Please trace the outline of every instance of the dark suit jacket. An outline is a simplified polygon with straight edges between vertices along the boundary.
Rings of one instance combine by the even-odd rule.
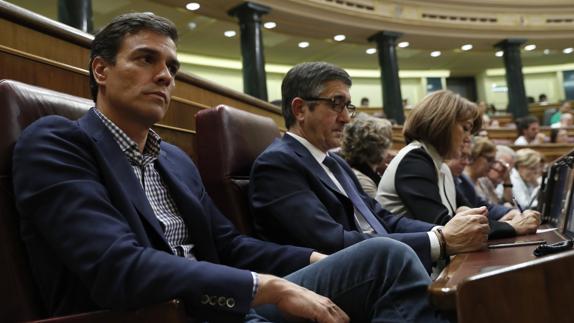
[[[311,250],[293,247],[280,246],[239,235],[230,222],[218,211],[205,191],[196,168],[187,155],[173,145],[162,142],[160,155],[155,165],[166,184],[184,220],[189,227],[197,262],[173,255],[142,188],[125,156],[108,130],[91,110],[77,122],[56,116],[45,117],[31,125],[25,130],[16,146],[14,154],[14,184],[17,206],[21,215],[21,231],[39,287],[51,314],[65,314],[101,308],[121,309],[134,308],[175,298],[182,298],[194,316],[215,321],[231,321],[242,317],[248,311],[252,297],[253,278],[247,269],[284,275],[308,264]],[[211,305],[202,301],[207,296],[213,301]]]
[[[259,234],[266,239],[285,244],[291,244],[313,248],[325,253],[332,253],[371,237],[358,231],[354,221],[354,210],[351,200],[339,192],[324,170],[307,149],[291,136],[286,135],[271,144],[257,159],[252,167],[250,186],[250,202]],[[376,201],[365,194],[351,169],[344,160],[332,153],[333,156],[353,180],[364,201],[390,233],[386,236],[401,241],[411,246],[428,269],[431,265],[429,237],[426,232],[433,228],[432,224],[393,215],[382,208]]]
[[[445,225],[451,218],[447,209],[443,204],[440,197],[437,172],[434,166],[432,158],[424,149],[420,148],[411,150],[400,160],[395,172],[395,189],[402,201],[406,206],[411,216],[420,220],[441,225]],[[505,222],[496,221],[489,217],[490,232],[489,233],[489,239],[493,239],[516,236],[516,232],[511,225]],[[459,188],[455,187],[456,191],[456,199],[454,209],[462,206],[475,207],[472,203],[465,198],[463,192]]]
[[[507,213],[513,209],[504,206],[490,203],[480,196],[477,193],[473,183],[466,175],[462,174],[461,176],[455,177],[454,181],[456,186],[456,187],[468,202],[468,205],[475,207],[487,206],[489,214],[489,218],[493,220],[497,220],[504,216]]]

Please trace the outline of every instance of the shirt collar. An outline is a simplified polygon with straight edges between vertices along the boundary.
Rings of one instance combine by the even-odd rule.
[[[442,165],[444,162],[443,158],[440,155],[436,149],[432,145],[422,141],[418,141],[416,140],[412,142],[418,145],[419,145],[430,155],[435,167],[437,171],[441,171]]]
[[[139,152],[139,148],[136,142],[134,141],[120,128],[96,108],[93,110],[106,127],[112,134],[114,139],[126,156],[131,160],[141,160],[144,156],[155,159],[159,156],[161,139],[159,135],[151,129],[149,130],[143,152],[143,154]]]
[[[319,164],[322,164],[327,155],[326,153],[320,150],[304,138],[300,136],[288,131],[286,134],[291,136],[305,147]]]

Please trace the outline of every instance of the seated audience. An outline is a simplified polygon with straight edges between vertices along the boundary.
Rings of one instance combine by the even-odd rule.
[[[551,128],[550,141],[552,143],[557,143],[566,144],[570,143],[570,138],[569,138],[567,129],[561,128],[553,128],[552,130]]]
[[[369,98],[365,97],[363,97],[360,102],[360,106],[364,107],[368,107],[369,105],[369,100],[370,102]]]
[[[286,75],[282,83],[283,113],[288,132],[281,138],[272,143],[256,160],[252,168],[250,186],[250,205],[253,211],[259,234],[268,239],[280,243],[286,243],[310,247],[325,253],[335,252],[361,241],[375,237],[388,237],[408,244],[417,254],[429,272],[433,261],[451,254],[479,249],[485,246],[488,230],[486,208],[471,209],[457,215],[446,226],[433,229],[435,225],[405,217],[398,217],[383,209],[376,201],[365,194],[352,170],[343,159],[328,151],[341,145],[344,126],[350,122],[355,110],[349,91],[352,81],[347,72],[332,64],[321,62],[296,64]]]
[[[538,103],[541,104],[548,104],[548,99],[546,94],[543,93],[539,95],[538,99]]]
[[[572,111],[571,105],[569,101],[564,101],[557,112],[554,113],[551,117],[549,121],[549,124],[555,124],[560,122],[561,117],[562,113],[571,113]]]
[[[410,248],[389,239],[379,238],[363,242],[328,257],[307,248],[277,245],[240,235],[228,219],[219,212],[205,192],[200,176],[191,159],[180,149],[164,141],[150,128],[167,113],[179,65],[176,53],[177,32],[172,22],[149,13],[132,13],[117,17],[97,34],[92,44],[90,64],[90,85],[96,106],[76,122],[56,115],[43,118],[25,128],[14,150],[13,177],[16,204],[21,217],[21,232],[38,287],[50,315],[61,315],[101,309],[129,310],[177,298],[189,309],[190,321],[231,322],[243,321],[254,322],[282,321],[283,314],[294,319],[325,322],[370,321],[441,321],[428,303],[426,289],[430,280],[422,265]]]
[[[518,145],[541,144],[545,142],[545,135],[540,132],[540,127],[539,122],[537,118],[533,116],[527,116],[517,120],[517,129],[519,137],[515,140],[514,144]]]
[[[574,123],[574,118],[572,114],[568,112],[564,112],[566,113],[561,113],[560,117],[559,122],[553,123],[551,124],[551,128],[565,128],[572,127]]]
[[[503,204],[509,206],[513,206],[514,204],[513,200],[512,185],[510,178],[511,173],[516,171],[514,167],[516,156],[515,150],[505,145],[497,145],[496,160],[500,162],[507,170],[501,177],[500,174],[492,175],[490,171],[488,176],[491,180],[491,183],[496,186],[493,194],[489,184],[487,189],[485,183],[480,184],[484,192],[488,192],[487,195],[491,203]],[[503,178],[501,183],[499,177]],[[498,198],[494,199],[494,195]],[[479,183],[483,181],[480,179]]]
[[[356,118],[344,127],[343,139],[340,153],[350,166],[357,177],[362,188],[370,197],[374,198],[381,176],[377,171],[381,167],[386,168],[387,152],[392,143],[392,125],[388,120],[375,118],[369,116],[365,114],[361,114]]]
[[[472,183],[472,179],[463,172],[465,168],[468,168],[472,163],[472,155],[470,145],[464,145],[461,155],[459,158],[449,160],[447,163],[453,175],[457,193],[461,195],[465,200],[465,204],[474,207],[486,206],[488,209],[488,217],[494,220],[507,220],[512,218],[520,213],[519,210],[510,208],[495,204],[490,203],[477,194],[474,183]],[[524,225],[524,229],[528,232],[523,233],[531,232],[536,229],[538,223],[530,223],[530,227]],[[529,217],[523,217],[522,220],[527,220]]]
[[[397,215],[409,217],[435,224],[448,224],[459,209],[465,206],[464,201],[457,198],[455,184],[450,170],[444,161],[459,158],[463,144],[470,143],[472,133],[480,129],[482,118],[475,104],[448,90],[442,90],[428,95],[414,108],[406,122],[403,131],[407,144],[391,162],[383,175],[378,188],[377,199],[385,208]],[[527,232],[529,221],[521,221],[517,216],[515,220],[502,222],[490,220],[490,238],[508,236]],[[533,224],[538,222],[538,214],[524,214]]]
[[[515,167],[516,171],[511,173],[510,177],[513,187],[513,194],[517,204],[524,210],[534,208],[537,206],[537,197],[540,186],[543,166],[542,155],[538,152],[529,148],[517,150],[516,155]]]
[[[496,160],[495,156],[496,152],[496,145],[486,138],[476,137],[475,141],[470,146],[470,161],[465,170],[465,174],[472,183],[475,188],[476,192],[480,197],[485,198],[487,192],[483,192],[479,184],[479,179],[485,177],[491,169]]]

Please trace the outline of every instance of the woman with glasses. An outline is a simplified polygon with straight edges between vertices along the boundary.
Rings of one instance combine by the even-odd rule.
[[[425,97],[412,111],[404,126],[403,132],[407,144],[390,163],[379,184],[376,199],[388,210],[397,215],[403,215],[443,226],[458,212],[465,208],[464,200],[460,194],[457,195],[453,176],[444,160],[459,158],[464,144],[470,144],[471,135],[480,129],[482,120],[481,113],[475,104],[448,90],[434,92]],[[490,221],[490,237],[512,236],[516,234],[525,234],[535,231],[539,223],[539,214],[535,212],[528,212],[507,222]]]
[[[469,164],[465,169],[465,173],[473,183],[479,196],[486,198],[486,192],[484,192],[479,184],[479,179],[488,175],[489,172],[495,164],[496,160],[495,158],[496,154],[496,145],[486,138],[477,137],[471,147],[471,150]]]
[[[543,159],[541,153],[529,148],[524,149],[521,149],[516,152],[516,158],[515,167],[516,171],[511,173],[510,177],[513,187],[513,193],[517,204],[523,209],[529,209],[537,207],[537,196],[540,186],[543,164]]]

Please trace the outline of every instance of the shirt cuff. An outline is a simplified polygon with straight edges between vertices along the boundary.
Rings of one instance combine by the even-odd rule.
[[[257,273],[253,272],[251,272],[253,279],[252,297],[253,298],[254,298],[256,294],[258,289],[259,279]]]
[[[434,262],[438,260],[439,260],[441,251],[440,244],[440,243],[437,236],[434,232],[436,228],[440,228],[440,226],[435,226],[431,231],[427,232],[427,233],[429,237],[431,256],[431,260]]]

